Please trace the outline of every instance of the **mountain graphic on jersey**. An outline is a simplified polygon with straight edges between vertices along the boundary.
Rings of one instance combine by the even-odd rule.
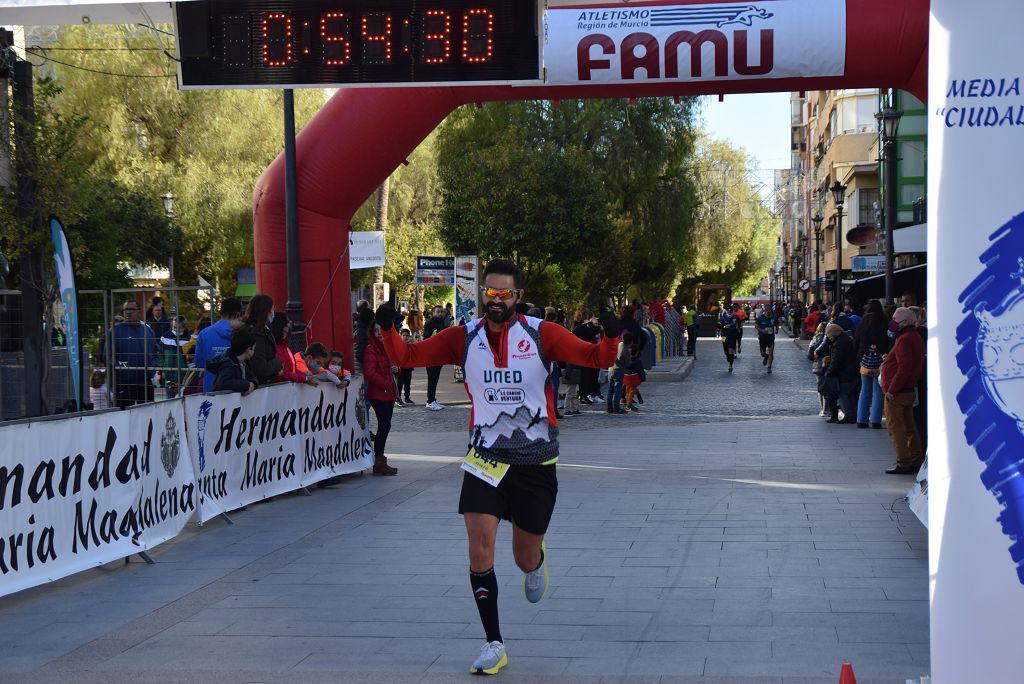
[[[540,409],[532,413],[527,407],[521,406],[512,414],[501,412],[493,423],[475,426],[471,432],[471,446],[480,453],[501,462],[517,465],[540,463],[557,455],[558,448],[557,441],[558,431],[557,427],[550,425],[546,416],[542,415]]]
[[[961,348],[955,358],[966,381],[956,397],[964,419],[964,436],[985,466],[981,476],[982,482],[1002,507],[997,520],[1010,543],[1009,552],[1019,580],[1024,585],[1024,214],[1019,214],[991,236],[992,246],[979,257],[984,269],[959,296],[965,315],[957,329],[957,342]]]

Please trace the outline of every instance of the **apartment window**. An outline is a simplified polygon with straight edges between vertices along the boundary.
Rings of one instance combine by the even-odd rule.
[[[857,225],[866,224],[874,224],[877,222],[876,211],[876,207],[879,201],[879,189],[861,189],[856,192],[857,198],[858,221]]]

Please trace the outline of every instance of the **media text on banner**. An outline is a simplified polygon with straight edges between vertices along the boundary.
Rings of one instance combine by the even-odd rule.
[[[417,256],[416,260],[415,281],[416,285],[431,286],[451,286],[455,284],[455,257],[437,256]]]

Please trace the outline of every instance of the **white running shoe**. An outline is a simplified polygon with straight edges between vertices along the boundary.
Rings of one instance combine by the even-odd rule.
[[[433,411],[438,411],[442,410],[446,407],[439,403],[435,399],[435,401],[427,403],[426,406],[429,409]]]
[[[544,596],[548,588],[549,578],[545,543],[542,542],[541,549],[542,557],[540,566],[535,570],[525,574],[524,581],[524,593],[528,601],[532,603],[538,603]]]
[[[481,650],[479,657],[473,662],[470,668],[470,673],[480,675],[490,675],[497,674],[498,671],[507,664],[508,660],[505,645],[501,642],[495,641],[485,643]]]

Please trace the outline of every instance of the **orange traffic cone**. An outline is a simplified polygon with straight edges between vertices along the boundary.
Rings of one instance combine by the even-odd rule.
[[[852,664],[845,662],[842,664],[839,684],[856,684],[856,679],[853,671]]]

